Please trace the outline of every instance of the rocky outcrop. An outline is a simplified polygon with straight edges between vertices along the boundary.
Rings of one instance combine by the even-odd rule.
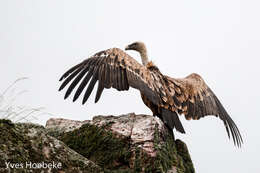
[[[75,121],[63,119],[51,119],[46,122],[46,127],[51,135],[59,139],[65,143],[71,148],[91,160],[104,169],[105,172],[166,172],[170,173],[181,172],[190,173],[194,172],[193,165],[185,143],[177,139],[174,142],[172,135],[164,125],[160,119],[149,115],[136,115],[133,113],[117,116],[95,116],[92,121]]]
[[[174,173],[191,173],[195,171],[186,145],[180,140],[173,140],[173,136],[158,118],[147,115],[137,115],[130,113],[131,114],[116,116],[96,116],[92,120],[80,121],[61,119],[49,119],[44,127],[38,125],[21,123],[15,124],[7,120],[0,120],[0,172],[42,172],[82,172],[93,173],[97,172],[112,173],[133,173],[144,172],[151,173],[155,172]],[[61,168],[52,168],[31,169],[6,167],[6,163],[21,163],[25,165],[28,162],[39,163],[40,166],[45,163],[56,164],[61,163]]]

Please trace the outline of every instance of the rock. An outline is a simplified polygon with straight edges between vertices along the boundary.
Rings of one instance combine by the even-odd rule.
[[[116,116],[96,116],[92,120],[80,121],[61,119],[49,119],[46,124],[46,127],[29,123],[13,123],[8,120],[0,119],[0,172],[39,172],[43,173],[47,172],[68,173],[66,172],[99,173],[154,173],[152,172],[161,173],[194,173],[193,165],[186,144],[179,140],[174,140],[172,135],[164,125],[161,120],[155,117],[147,115],[137,115],[130,113],[131,114]]]
[[[63,173],[67,172],[98,173],[102,172],[101,168],[93,162],[79,154],[65,145],[64,143],[51,136],[47,134],[47,130],[43,126],[27,123],[19,123],[15,124],[8,120],[0,119],[0,172],[10,172],[14,173],[27,172],[52,172]]]
[[[62,141],[69,147],[79,153],[86,158],[92,161],[103,169],[104,172],[125,173],[151,172],[176,173],[191,173],[195,172],[193,166],[187,147],[183,142],[178,139],[174,141],[172,135],[164,125],[160,119],[149,115],[136,115],[133,113],[117,116],[96,116],[90,121],[78,121],[62,119],[51,119],[47,121],[46,128],[49,134]]]

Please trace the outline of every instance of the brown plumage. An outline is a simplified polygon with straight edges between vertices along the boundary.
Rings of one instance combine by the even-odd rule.
[[[161,74],[160,70],[150,61],[148,61],[147,53],[145,45],[141,42],[136,42],[124,48],[127,50],[137,50],[141,55],[143,66],[122,50],[118,48],[114,48],[99,52],[77,65],[73,67],[63,74],[59,81],[64,80],[64,81],[58,90],[62,90],[67,84],[71,82],[65,94],[65,99],[69,96],[75,87],[79,84],[74,96],[73,101],[77,100],[88,83],[88,86],[84,94],[82,104],[84,104],[88,99],[97,81],[98,81],[98,88],[96,94],[95,103],[99,100],[104,88],[114,88],[120,91],[127,90],[131,87],[137,89],[141,92],[141,96],[146,106],[150,108],[154,116],[158,116],[165,124],[170,129],[176,128],[180,133],[185,133],[184,129],[179,119],[178,115],[184,114],[186,119],[188,120],[192,119],[197,120],[204,116],[213,115],[220,118],[224,123],[227,132],[229,137],[232,136],[235,145],[240,146],[243,142],[241,135],[236,125],[215,95],[200,76],[194,73],[184,78],[177,79]]]

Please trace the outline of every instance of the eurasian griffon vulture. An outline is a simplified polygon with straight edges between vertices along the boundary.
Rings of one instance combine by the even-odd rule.
[[[184,114],[187,120],[193,119],[197,120],[205,116],[214,115],[222,120],[225,126],[229,139],[231,134],[235,145],[240,146],[243,142],[241,135],[236,125],[213,92],[199,75],[194,73],[184,78],[172,78],[161,73],[157,66],[148,60],[146,46],[141,42],[136,42],[127,46],[124,50],[134,50],[140,53],[142,60],[142,65],[122,50],[118,48],[113,48],[99,52],[68,70],[60,79],[60,81],[64,80],[59,89],[60,91],[69,83],[71,83],[66,92],[65,99],[69,96],[78,83],[80,82],[72,101],[76,101],[88,83],[88,86],[84,94],[82,105],[86,102],[90,95],[97,81],[98,81],[98,87],[95,99],[95,103],[99,100],[104,88],[109,88],[113,87],[119,91],[128,90],[130,86],[139,90],[143,101],[151,110],[154,116],[158,116],[165,124],[170,129],[175,129],[181,133],[185,133],[184,129],[179,119],[178,115]]]

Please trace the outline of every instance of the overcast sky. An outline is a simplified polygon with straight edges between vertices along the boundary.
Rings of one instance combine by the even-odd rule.
[[[58,79],[67,69],[98,51],[113,47],[123,48],[132,41],[141,40],[147,44],[149,58],[158,66],[163,73],[173,77],[184,77],[193,72],[200,74],[219,98],[239,128],[244,139],[244,144],[240,150],[234,147],[232,141],[228,139],[222,121],[214,117],[209,117],[196,121],[187,121],[181,117],[186,132],[184,136],[176,132],[176,136],[185,142],[188,146],[197,173],[227,173],[231,172],[242,173],[247,172],[256,173],[260,171],[259,163],[260,145],[259,131],[260,111],[259,93],[260,83],[259,79],[260,51],[260,2],[255,0],[186,0],[162,1],[155,2],[134,0],[128,1],[85,1],[37,0],[0,0],[0,75],[1,79],[0,92],[19,77],[30,77],[17,86],[19,90],[25,89],[29,91],[19,99],[17,104],[28,105],[32,107],[45,107],[45,111],[53,115],[42,115],[37,122],[43,125],[50,117],[57,117],[81,120],[92,119],[93,115],[117,115],[130,112],[151,114],[150,110],[143,104],[138,91],[133,89],[126,92],[119,92],[113,89],[105,90],[98,103],[94,105],[94,95],[92,95],[87,104],[82,106],[80,101],[73,103],[71,99],[63,100],[64,92],[58,92],[59,84]],[[128,53],[140,61],[139,54],[132,52]]]

